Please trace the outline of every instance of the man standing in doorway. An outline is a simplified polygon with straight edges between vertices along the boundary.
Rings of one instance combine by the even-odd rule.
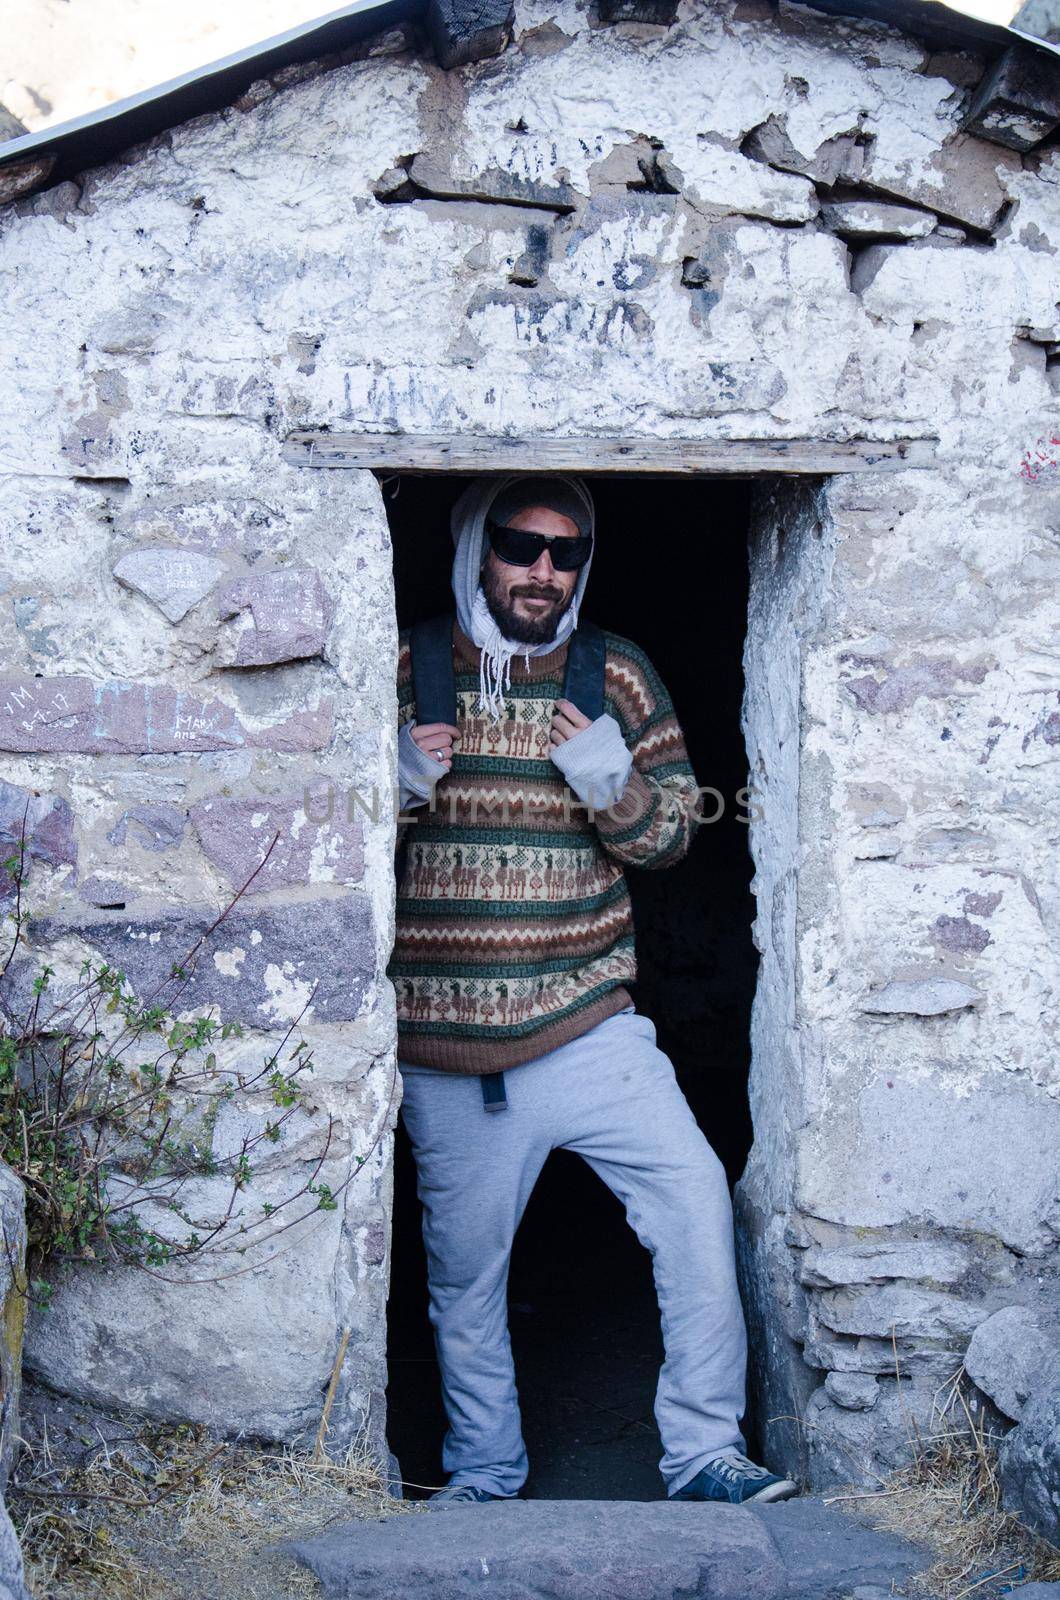
[[[630,1223],[652,1256],[665,1348],[654,1408],[665,1450],[660,1465],[670,1498],[760,1503],[794,1495],[796,1485],[747,1460],[739,1424],[745,1405],[746,1330],[736,1282],[731,1204],[724,1170],[695,1121],[649,1018],[637,1013],[625,985],[636,977],[633,920],[623,864],[658,870],[681,861],[691,841],[699,792],[668,693],[642,649],[605,629],[604,713],[591,720],[563,695],[564,669],[592,558],[595,534],[592,496],[577,477],[476,479],[453,508],[453,654],[458,720],[417,724],[408,629],[398,640],[400,810],[430,805],[408,828],[408,850],[398,887],[396,940],[389,970],[397,995],[403,1114],[416,1161],[429,1275],[430,1308],[449,1424],[442,1455],[449,1482],[430,1502],[439,1506],[517,1496],[528,1474],[508,1331],[506,1290],[513,1237],[545,1158],[557,1147],[579,1153],[623,1202]]]

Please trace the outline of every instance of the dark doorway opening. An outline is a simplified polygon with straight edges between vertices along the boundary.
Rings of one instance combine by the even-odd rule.
[[[747,1098],[750,1016],[758,959],[751,937],[753,866],[748,846],[747,761],[740,723],[748,584],[747,541],[751,484],[718,479],[660,480],[597,477],[590,480],[597,508],[598,543],[583,606],[584,616],[635,641],[647,653],[670,692],[698,781],[719,791],[725,805],[717,820],[699,827],[685,861],[665,872],[627,870],[634,913],[639,976],[631,991],[638,1010],[650,1015],[696,1117],[735,1183],[752,1142]],[[515,1242],[509,1286],[510,1326],[530,1469],[525,1495],[542,1498],[651,1499],[665,1497],[657,1466],[661,1451],[652,1409],[662,1344],[649,1256],[626,1223],[621,1206],[578,1156],[555,1151],[539,1180]],[[389,1343],[388,1432],[406,1483],[436,1487],[444,1481],[439,1455],[445,1424],[427,1310],[426,1275],[413,1158],[402,1127],[396,1149]],[[450,508],[469,480],[460,477],[403,475],[381,478],[393,543],[399,627],[452,607]],[[712,818],[721,803],[706,795],[700,811]]]

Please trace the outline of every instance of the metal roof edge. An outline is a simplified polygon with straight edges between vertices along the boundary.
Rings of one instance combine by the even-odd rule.
[[[19,136],[0,145],[0,167],[53,152],[58,159],[47,180],[49,184],[114,156],[185,121],[229,106],[252,83],[284,67],[330,55],[369,35],[421,14],[425,0],[355,0],[350,4],[164,82],[64,122]]]
[[[1029,47],[1060,62],[1060,46],[1006,24],[994,23],[959,10],[941,0],[792,0],[792,2],[833,15],[878,22],[917,36],[933,36],[950,47],[992,45],[1000,52],[1018,45]]]
[[[1060,63],[1060,43],[1045,39],[1039,36],[1027,33],[1010,25],[1006,25],[1006,32],[1012,40],[1036,47],[1051,55]]]
[[[0,169],[34,157],[55,156],[55,162],[34,187],[48,186],[111,159],[178,124],[227,107],[255,81],[285,67],[332,54],[400,22],[416,19],[426,10],[426,0],[355,0],[350,4],[163,83],[60,124],[19,136],[0,145]],[[1019,43],[1060,63],[1060,46],[1011,27],[982,21],[936,0],[792,0],[797,4],[836,16],[875,21],[914,35],[933,37],[952,48],[989,45],[998,53]]]

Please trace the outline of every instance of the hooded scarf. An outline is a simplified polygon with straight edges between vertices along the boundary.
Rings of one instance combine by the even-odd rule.
[[[510,686],[510,662],[513,655],[522,653],[528,667],[530,657],[550,652],[561,646],[577,626],[578,614],[593,556],[580,568],[574,594],[551,639],[534,645],[504,637],[488,606],[479,577],[488,546],[485,533],[485,518],[496,499],[523,481],[529,481],[528,475],[513,474],[475,480],[456,502],[451,515],[451,530],[456,548],[451,574],[459,626],[480,649],[480,683],[479,706],[498,720],[503,710],[505,689]],[[567,499],[573,494],[584,513],[577,519],[585,532],[594,532],[594,509],[591,495],[579,477],[558,474],[546,482],[563,487]],[[527,498],[526,504],[549,504],[547,491],[538,499]]]

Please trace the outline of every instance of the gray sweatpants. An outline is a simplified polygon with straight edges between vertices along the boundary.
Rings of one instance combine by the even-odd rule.
[[[735,1273],[731,1203],[723,1167],[704,1138],[677,1083],[670,1059],[657,1047],[654,1023],[630,1006],[575,1039],[505,1073],[509,1108],[485,1112],[479,1079],[398,1062],[404,1086],[403,1114],[415,1155],[428,1263],[430,1306],[449,1425],[443,1448],[443,1465],[451,1480],[510,1497],[522,1487],[528,1472],[507,1322],[507,1280],[513,1238],[538,1175],[552,1149],[566,1148],[582,1156],[624,1204],[629,1222],[652,1256],[665,1350],[654,1409],[665,1452],[659,1465],[670,1495],[690,1480],[709,1457],[746,1448],[738,1425],[744,1406],[746,1333]]]

